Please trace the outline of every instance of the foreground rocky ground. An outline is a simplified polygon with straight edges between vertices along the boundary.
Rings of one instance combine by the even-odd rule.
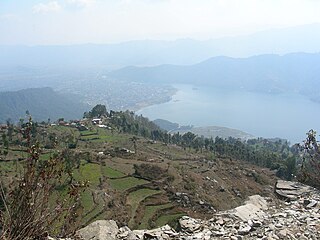
[[[179,221],[179,228],[176,230],[167,225],[157,229],[149,230],[131,230],[127,227],[118,228],[116,222],[112,220],[107,221],[103,220],[97,221],[78,231],[76,237],[86,240],[92,239],[99,240],[143,240],[190,239],[202,239],[206,240],[213,239],[266,239],[270,240],[275,239],[320,239],[320,195],[318,191],[314,189],[299,183],[283,181],[278,181],[275,186],[275,193],[279,199],[265,198],[258,195],[251,196],[245,204],[229,211],[219,212],[213,215],[211,219],[207,220],[194,219],[189,217],[182,217]]]

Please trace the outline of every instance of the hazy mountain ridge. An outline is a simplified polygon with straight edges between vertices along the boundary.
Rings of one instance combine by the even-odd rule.
[[[85,66],[106,67],[110,69],[118,68],[130,65],[146,66],[164,64],[194,64],[214,56],[220,56],[245,57],[267,53],[284,54],[292,52],[319,52],[320,48],[319,44],[320,40],[320,24],[311,24],[296,27],[268,30],[249,35],[212,39],[205,41],[201,41],[189,39],[182,39],[174,41],[146,40],[133,41],[116,44],[90,44],[46,46],[0,46],[0,66]]]
[[[148,82],[159,82],[169,84],[180,83],[204,86],[208,85],[218,87],[232,89],[242,89],[250,91],[255,91],[272,93],[289,92],[294,92],[306,95],[311,98],[319,98],[319,93],[314,89],[318,89],[319,85],[320,67],[319,69],[320,59],[320,53],[311,54],[305,53],[293,53],[282,56],[276,55],[262,55],[246,58],[215,57],[194,65],[185,66],[169,65],[162,65],[154,67],[129,67],[116,71],[110,73],[110,76],[124,80]]]
[[[67,119],[72,119],[81,117],[83,113],[86,109],[86,106],[82,104],[75,99],[58,93],[47,87],[48,88],[36,88],[28,89],[12,92],[0,92],[0,112],[1,110],[0,121],[2,123],[9,119],[16,122],[21,118],[25,117],[27,109],[30,112],[35,120],[42,120],[46,121],[49,117],[52,120],[57,120],[57,118],[63,117]]]

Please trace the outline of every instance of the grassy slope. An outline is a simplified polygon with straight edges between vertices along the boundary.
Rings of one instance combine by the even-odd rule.
[[[145,199],[148,197],[161,193],[161,191],[157,190],[156,190],[145,188],[135,191],[130,193],[127,198],[127,202],[131,207],[131,217],[129,222],[129,226],[133,227],[135,226],[135,222],[134,217],[138,208],[139,204]]]
[[[94,162],[88,162],[81,158],[80,168],[74,170],[74,177],[80,181],[89,180],[89,188],[82,195],[82,204],[84,208],[83,224],[85,224],[96,219],[112,218],[119,221],[138,227],[147,226],[150,219],[157,215],[156,224],[161,225],[170,221],[184,214],[196,217],[210,217],[210,210],[202,208],[199,204],[200,200],[212,205],[215,209],[222,210],[237,206],[245,200],[246,196],[263,192],[268,195],[267,186],[273,184],[273,176],[270,171],[251,166],[243,162],[227,159],[217,159],[207,152],[200,153],[193,150],[184,150],[177,146],[164,144],[160,142],[151,144],[148,140],[141,138],[137,141],[137,154],[112,156],[108,155],[99,156],[98,151],[111,152],[116,148],[124,148],[132,149],[131,135],[93,127],[90,131],[81,132],[73,128],[55,126],[45,129],[48,133],[55,133],[59,139],[67,133],[72,135],[76,138],[84,138],[80,134],[88,136],[98,136],[98,140],[79,141],[76,149],[70,150],[76,152],[89,152]],[[133,165],[142,163],[154,164],[164,169],[168,169],[168,174],[173,177],[173,181],[168,183],[162,183],[166,179],[162,179],[158,182],[151,182],[131,176],[134,171]],[[189,197],[192,205],[183,207],[173,200],[172,195],[178,192],[185,192]],[[10,176],[15,172],[14,161],[8,162],[0,161],[1,170]],[[9,160],[25,155],[25,152],[11,151]],[[159,190],[143,188],[133,191],[132,189],[146,184],[156,186]],[[151,195],[156,199],[152,206],[144,206],[145,202]],[[250,175],[253,168],[257,175],[263,180],[262,184],[258,182]],[[140,207],[144,212],[144,216],[139,216],[139,223],[135,222],[137,211]],[[165,207],[172,205],[173,210],[168,213],[160,211]],[[40,159],[49,159],[50,152],[44,152]],[[62,141],[54,151],[61,150],[66,146]],[[164,202],[159,193],[167,197],[171,202]],[[237,197],[233,189],[238,189],[242,197]],[[219,191],[221,186],[225,188],[224,192]],[[92,201],[94,196],[96,204]],[[131,208],[126,208],[127,204]]]

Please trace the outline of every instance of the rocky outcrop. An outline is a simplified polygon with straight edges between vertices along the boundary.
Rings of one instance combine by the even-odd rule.
[[[77,232],[78,236],[85,240],[93,239],[110,240],[156,240],[179,239],[191,240],[229,239],[233,240],[250,239],[262,239],[266,240],[279,239],[304,239],[313,240],[320,239],[320,211],[319,207],[320,195],[315,189],[297,183],[283,182],[277,182],[275,191],[280,191],[278,194],[282,191],[294,191],[294,193],[285,192],[285,199],[289,196],[291,201],[276,201],[269,198],[264,198],[258,195],[252,196],[249,199],[244,205],[229,211],[214,214],[212,218],[207,220],[194,219],[186,216],[179,219],[179,230],[174,230],[168,225],[152,230],[131,230],[127,227],[118,228],[114,221],[98,221]]]
[[[281,198],[288,201],[295,200],[304,195],[306,195],[313,191],[313,188],[309,186],[296,182],[278,180],[275,185],[275,193]]]

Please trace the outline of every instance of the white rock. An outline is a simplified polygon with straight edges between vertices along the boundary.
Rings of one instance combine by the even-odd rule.
[[[243,235],[247,235],[251,230],[251,226],[247,225],[243,225],[245,226],[240,226],[239,231],[238,229],[238,234]]]
[[[116,240],[116,233],[117,235],[119,229],[115,221],[111,220],[98,220],[81,229],[76,232],[76,236],[84,240]]]

